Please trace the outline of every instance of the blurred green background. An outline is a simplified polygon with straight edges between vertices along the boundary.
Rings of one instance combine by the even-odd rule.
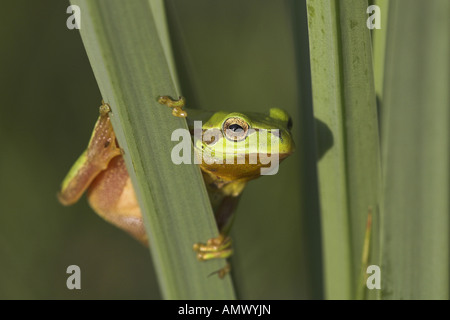
[[[63,207],[57,202],[56,193],[67,171],[86,146],[96,119],[101,98],[78,31],[66,29],[68,1],[44,0],[39,2],[19,1],[4,3],[1,12],[1,80],[0,135],[2,139],[0,166],[0,299],[158,299],[160,295],[148,251],[123,232],[104,222],[89,208],[84,198],[73,207]],[[305,120],[312,116],[307,48],[306,14],[300,2],[292,1],[248,0],[244,1],[170,0],[166,2],[168,17],[183,95],[187,98],[188,106],[212,110],[267,110],[271,107],[282,107],[292,114],[297,151],[282,164],[277,175],[262,178],[250,183],[242,196],[233,232],[236,253],[232,259],[234,280],[238,297],[249,299],[298,299],[322,297],[320,238],[314,153],[312,125]],[[82,290],[67,290],[66,285],[66,268],[73,264],[80,266]],[[292,28],[300,28],[300,38],[294,38]]]

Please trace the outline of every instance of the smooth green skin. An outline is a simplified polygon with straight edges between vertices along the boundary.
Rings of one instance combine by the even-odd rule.
[[[61,187],[64,191],[65,188],[66,190],[69,185],[71,181],[73,181],[79,170],[81,168],[88,162],[88,158],[85,150],[79,157],[73,165],[68,173],[64,179]]]
[[[205,151],[211,152],[214,160],[225,161],[227,156],[231,154],[238,155],[263,154],[284,154],[288,155],[292,153],[295,147],[290,131],[291,119],[289,115],[284,110],[277,108],[271,108],[268,114],[258,113],[253,113],[229,112],[219,111],[214,113],[208,117],[206,112],[194,110],[188,110],[188,123],[190,128],[193,128],[193,119],[197,120],[202,120],[202,129],[215,129],[220,131],[219,136],[219,140],[215,143],[209,146],[205,141],[199,140],[195,141],[195,148],[200,149],[203,147]],[[223,127],[226,120],[231,118],[238,118],[248,123],[249,129],[254,129],[255,131],[247,135],[244,140],[230,142],[223,131]],[[237,165],[234,169],[235,173],[235,179],[240,179],[240,174],[241,166]],[[281,135],[281,139],[277,136],[270,133],[273,129],[278,129]],[[278,145],[278,150],[272,150],[272,145],[275,141]]]
[[[189,127],[194,134],[194,146],[197,159],[201,159],[200,164],[211,202],[220,231],[220,237],[208,240],[207,244],[197,243],[193,245],[199,260],[207,260],[217,258],[228,258],[232,253],[231,240],[228,236],[234,217],[233,213],[238,202],[239,197],[249,180],[255,179],[261,175],[261,167],[267,167],[260,160],[263,155],[270,155],[272,162],[276,158],[277,164],[294,151],[294,144],[290,130],[292,123],[290,116],[285,111],[273,107],[268,114],[256,113],[245,113],[235,112],[229,113],[221,111],[213,113],[195,110],[187,111],[187,118]],[[232,132],[230,124],[234,125],[239,124],[237,142],[228,134]],[[195,120],[202,120],[202,136],[195,129]],[[218,272],[220,278],[228,272],[226,267]],[[239,164],[239,160],[244,160],[243,164]],[[207,164],[205,157],[205,151],[207,155]]]

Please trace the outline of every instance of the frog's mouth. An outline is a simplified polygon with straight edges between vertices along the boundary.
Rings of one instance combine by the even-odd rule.
[[[197,163],[199,163],[202,170],[213,174],[225,180],[229,180],[230,181],[238,179],[250,180],[261,176],[261,168],[268,168],[277,165],[290,155],[290,153],[280,153],[275,155],[267,154],[262,155],[257,153],[238,156],[240,155],[231,155],[227,158],[206,157],[204,154],[202,159],[197,158]],[[201,156],[201,153],[196,155],[197,157]]]
[[[289,151],[291,152],[283,153],[279,153],[279,160],[280,162],[291,155],[294,151],[294,150]]]

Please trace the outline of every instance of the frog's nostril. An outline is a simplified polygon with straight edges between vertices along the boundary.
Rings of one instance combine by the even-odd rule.
[[[287,125],[287,129],[290,130],[292,129],[293,123],[292,119],[293,118],[289,117]]]

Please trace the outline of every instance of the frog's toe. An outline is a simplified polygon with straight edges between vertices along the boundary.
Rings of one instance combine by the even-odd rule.
[[[178,100],[174,99],[173,99],[169,96],[161,96],[159,97],[158,98],[158,102],[171,108],[173,108],[172,113],[174,116],[179,117],[187,117],[187,112],[181,109],[185,106],[185,98],[180,96]]]
[[[233,251],[230,247],[229,249],[219,250],[221,251],[207,252],[197,252],[197,259],[200,261],[204,261],[212,259],[221,258],[227,258],[231,256],[233,252]]]
[[[197,259],[203,261],[218,258],[227,258],[231,256],[233,252],[231,246],[232,242],[230,237],[226,237],[220,234],[217,238],[212,238],[208,240],[206,244],[200,243],[194,243],[193,249],[197,254]]]

